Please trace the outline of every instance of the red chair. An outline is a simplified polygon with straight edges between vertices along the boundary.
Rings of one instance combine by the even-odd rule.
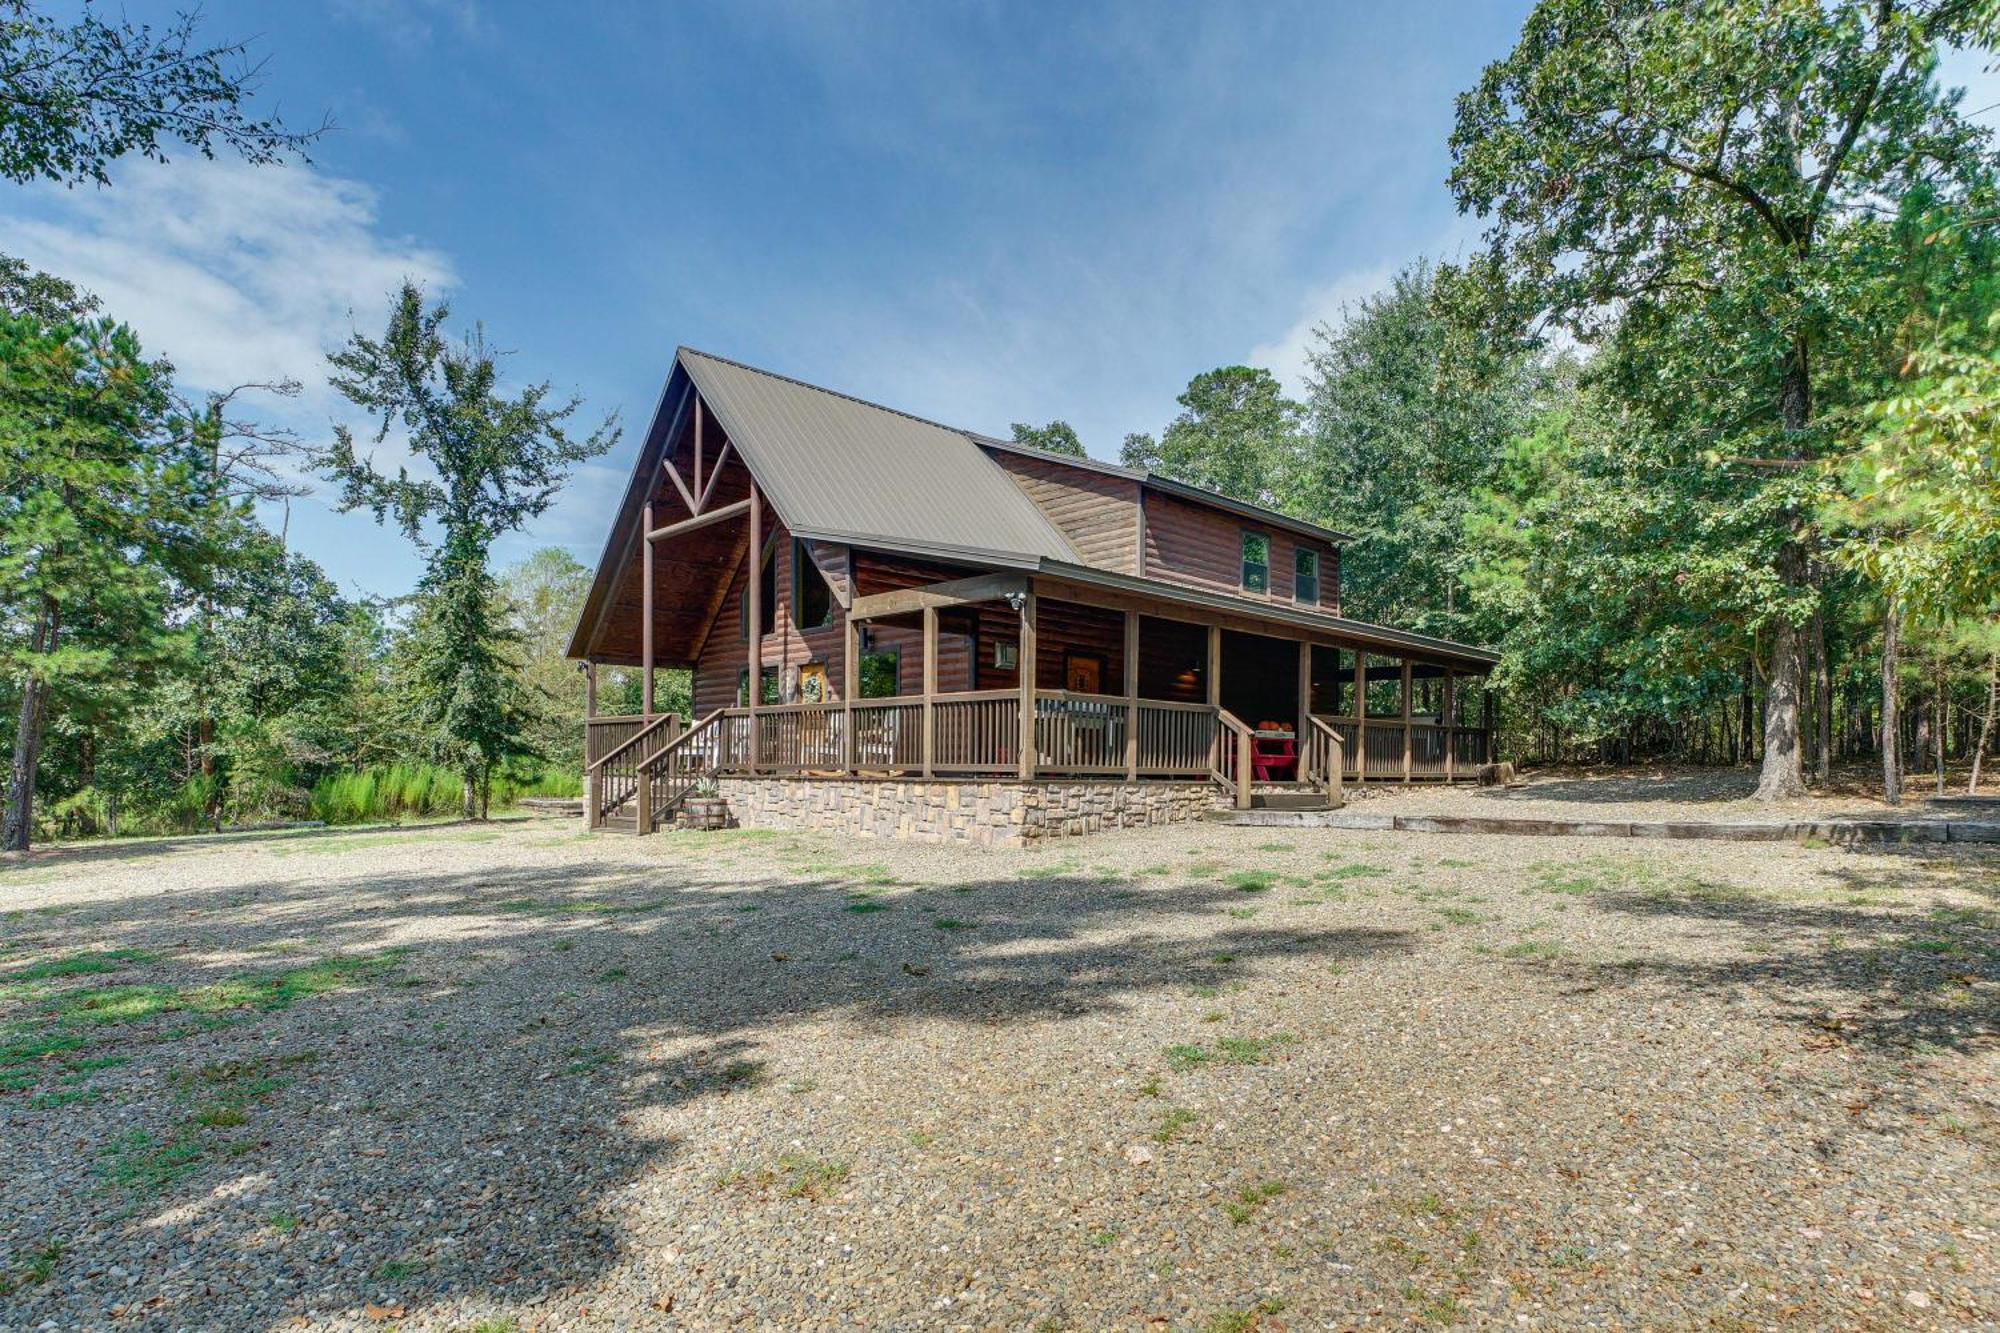
[[[1297,776],[1297,739],[1289,732],[1272,732],[1258,731],[1252,735],[1252,778],[1258,782],[1291,781]]]

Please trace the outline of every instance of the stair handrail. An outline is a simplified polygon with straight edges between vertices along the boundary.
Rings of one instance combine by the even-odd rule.
[[[635,826],[638,833],[650,833],[660,813],[669,812],[692,791],[703,775],[694,769],[676,775],[671,766],[699,741],[704,739],[731,710],[727,708],[717,708],[707,715],[691,723],[687,729],[637,765],[638,799],[635,803]],[[655,781],[664,781],[664,793],[653,790]]]
[[[1301,752],[1302,776],[1310,782],[1336,806],[1342,804],[1342,788],[1344,764],[1344,743],[1338,731],[1316,715],[1309,715],[1309,741]]]
[[[661,728],[675,724],[678,720],[678,714],[666,713],[661,715],[596,760],[586,764],[585,773],[598,769],[611,760],[618,757]]]
[[[1235,809],[1250,809],[1250,792],[1252,772],[1252,730],[1228,710],[1218,707],[1215,714],[1218,728],[1210,778],[1230,794]],[[1225,764],[1223,758],[1225,746],[1230,746],[1234,764]]]

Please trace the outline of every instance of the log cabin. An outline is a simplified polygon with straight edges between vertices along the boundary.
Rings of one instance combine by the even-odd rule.
[[[1341,532],[1143,470],[1047,452],[934,422],[702,352],[678,348],[569,647],[586,675],[586,819],[591,827],[648,832],[673,822],[693,796],[721,796],[741,823],[996,844],[1260,808],[1322,810],[1340,805],[1347,784],[1464,780],[1493,758],[1492,652],[1341,615]],[[638,715],[598,716],[596,670],[606,664],[640,671],[643,703]],[[673,667],[692,672],[691,717],[655,712],[655,673]]]

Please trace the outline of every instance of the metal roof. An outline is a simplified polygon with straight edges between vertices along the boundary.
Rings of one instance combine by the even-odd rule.
[[[1079,556],[1045,514],[965,432],[685,347],[676,354],[701,396],[794,535],[967,555],[1029,565],[1040,559],[1074,562]]]
[[[1323,631],[1369,645],[1412,649],[1492,666],[1499,662],[1499,654],[1494,650],[1275,602],[1242,597],[1209,589],[1147,577],[1136,576],[1075,563],[1045,560],[1038,567],[1039,572],[1076,582],[1149,595],[1162,601],[1214,609]]]
[[[1019,455],[1049,459],[1064,465],[1129,480],[1200,503],[1210,504],[1263,524],[1305,534],[1336,546],[1354,541],[1350,534],[1147,469],[1111,463],[1099,459],[1062,454],[974,432],[967,432],[983,447]]]

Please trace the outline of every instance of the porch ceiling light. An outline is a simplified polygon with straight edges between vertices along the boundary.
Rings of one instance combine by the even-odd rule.
[[[1004,596],[1009,608],[1018,613],[1023,607],[1026,600],[1026,592],[1018,591],[1011,591]]]

